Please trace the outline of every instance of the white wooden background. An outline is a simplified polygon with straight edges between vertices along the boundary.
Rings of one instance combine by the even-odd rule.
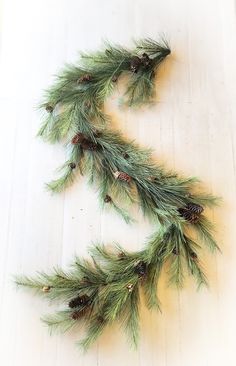
[[[236,315],[236,263],[235,186],[236,56],[236,21],[235,2],[231,0],[94,0],[2,0],[0,20],[0,111],[1,115],[0,152],[1,161],[0,195],[1,217],[0,244],[0,361],[3,366],[40,366],[107,365],[216,366],[236,364],[235,341]],[[51,83],[53,74],[65,63],[76,60],[78,50],[93,50],[99,48],[102,38],[129,45],[133,37],[155,37],[163,31],[170,40],[173,52],[160,73],[158,87],[158,102],[151,110],[120,111],[114,98],[109,108],[117,124],[127,136],[135,138],[143,145],[153,147],[160,162],[187,175],[197,175],[203,180],[208,190],[224,197],[223,205],[212,214],[218,228],[217,238],[224,254],[213,257],[206,253],[205,264],[211,285],[210,289],[196,293],[192,281],[188,281],[182,292],[166,287],[165,277],[161,282],[160,293],[163,309],[163,314],[151,314],[143,307],[141,343],[137,352],[131,350],[124,336],[117,327],[107,330],[98,343],[84,356],[73,346],[78,336],[74,333],[50,337],[47,330],[39,320],[41,314],[50,310],[44,301],[25,292],[17,291],[10,280],[13,273],[23,272],[30,274],[39,269],[46,270],[57,264],[69,265],[74,253],[84,256],[92,240],[100,239],[105,242],[118,241],[130,250],[140,248],[146,235],[151,233],[151,227],[140,218],[139,224],[128,226],[114,215],[100,214],[94,191],[88,188],[83,178],[74,187],[61,195],[51,196],[44,190],[43,183],[52,177],[53,170],[64,161],[63,146],[50,146],[35,138],[40,122],[36,107],[44,89]]]

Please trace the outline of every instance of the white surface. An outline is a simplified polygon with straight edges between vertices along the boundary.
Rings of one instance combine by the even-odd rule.
[[[236,70],[236,28],[235,5],[233,0],[98,0],[49,0],[33,1],[1,0],[0,84],[1,119],[0,150],[1,164],[0,194],[1,216],[0,243],[0,361],[3,366],[32,366],[113,365],[210,366],[235,366],[236,282],[235,167]],[[132,37],[155,36],[164,31],[170,39],[173,52],[162,71],[159,80],[158,103],[150,110],[120,112],[114,99],[112,112],[126,136],[136,138],[143,146],[152,145],[160,162],[187,175],[197,175],[202,179],[207,189],[224,198],[223,206],[211,214],[218,226],[218,239],[224,254],[213,257],[206,253],[204,259],[211,287],[196,294],[192,281],[188,281],[184,290],[179,293],[174,289],[167,288],[163,277],[160,293],[164,313],[157,315],[142,309],[142,333],[139,351],[131,351],[124,336],[117,327],[108,330],[96,345],[85,355],[81,355],[74,346],[77,334],[50,337],[40,321],[40,315],[48,310],[46,303],[28,293],[15,290],[11,283],[11,275],[18,272],[32,273],[39,269],[48,269],[57,264],[68,265],[74,253],[85,254],[92,240],[101,239],[105,242],[116,240],[130,250],[141,247],[146,235],[152,228],[141,219],[140,224],[129,227],[115,216],[100,214],[94,193],[82,179],[64,194],[52,196],[45,192],[43,183],[52,177],[53,170],[64,161],[64,152],[61,146],[49,146],[34,137],[41,121],[35,107],[44,89],[50,84],[52,77],[65,61],[75,61],[78,50],[97,50],[103,38],[129,45]]]

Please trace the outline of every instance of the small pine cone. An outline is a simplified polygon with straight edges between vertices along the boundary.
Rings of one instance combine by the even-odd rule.
[[[132,179],[127,173],[118,171],[114,173],[115,178],[119,180],[124,181],[128,183],[130,183]]]
[[[74,308],[78,306],[79,305],[78,301],[78,297],[75,298],[71,300],[70,301],[68,304],[68,305],[70,308]]]
[[[112,80],[111,78],[112,82],[115,82],[113,83],[117,82],[118,78],[118,75],[113,75]]]
[[[70,169],[72,169],[72,170],[76,168],[76,164],[72,162],[69,164]]]
[[[141,59],[137,56],[133,56],[130,61],[130,69],[133,73],[137,73],[140,67],[141,63]]]
[[[81,133],[77,133],[72,139],[71,142],[72,144],[76,144],[80,143],[85,140],[85,136]]]
[[[145,262],[144,261],[140,261],[135,267],[135,273],[137,273],[139,277],[144,277],[146,275],[147,271],[147,266]]]
[[[193,203],[188,203],[186,207],[186,208],[192,212],[193,212],[199,215],[204,211],[204,209],[201,205]]]
[[[174,249],[173,247],[172,253],[177,256],[178,254],[179,256],[179,250],[175,247]]]
[[[132,284],[128,284],[126,287],[128,290],[128,292],[132,292],[134,287],[135,286],[131,283]]]
[[[125,152],[123,154],[124,159],[128,159],[129,158],[129,154]]]
[[[78,296],[70,301],[68,305],[71,308],[79,307],[80,306],[84,306],[88,305],[90,300],[89,296],[85,295],[81,295],[83,296]]]
[[[45,106],[45,110],[49,113],[52,113],[54,109],[53,108],[50,104],[48,104]]]
[[[92,76],[90,74],[86,74],[82,76],[78,79],[77,83],[81,83],[88,82],[92,80]]]
[[[144,53],[143,52],[141,59],[141,63],[142,63],[144,67],[149,67],[151,65],[151,61],[153,61],[149,58],[148,54]]]
[[[118,255],[119,260],[123,260],[126,256],[124,252],[122,250]]]
[[[87,139],[83,139],[85,140],[81,143],[81,147],[85,150],[89,150],[93,151],[97,150],[98,146],[97,144]]]
[[[199,215],[185,208],[179,208],[178,211],[181,217],[182,217],[187,221],[194,224],[198,222],[199,220]]]
[[[85,294],[85,295],[80,296],[80,305],[86,306],[90,304],[90,298],[89,296]]]
[[[193,251],[191,251],[190,254],[191,259],[195,260],[199,259],[198,258],[197,254]]]
[[[100,314],[97,318],[97,322],[100,324],[104,323],[104,319]]]
[[[111,202],[112,200],[112,198],[108,195],[106,195],[104,199],[104,202],[107,203]]]
[[[43,286],[42,290],[44,293],[48,293],[51,289],[51,286]]]

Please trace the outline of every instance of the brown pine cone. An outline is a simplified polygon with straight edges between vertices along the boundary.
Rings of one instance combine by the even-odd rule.
[[[78,79],[77,83],[79,83],[88,82],[92,80],[92,76],[90,74],[86,74],[82,76]]]
[[[98,146],[97,144],[87,139],[84,139],[81,143],[81,147],[85,150],[90,150],[92,151],[97,150]]]
[[[69,166],[72,170],[76,168],[76,164],[72,162],[69,164]]]
[[[49,113],[52,113],[54,109],[53,108],[50,104],[48,104],[45,106],[45,110]]]
[[[70,301],[68,305],[70,308],[74,308],[80,306],[85,306],[89,304],[90,300],[89,296],[85,295],[81,295],[83,296],[78,296]]]
[[[193,203],[188,203],[186,207],[186,208],[192,212],[193,212],[199,215],[204,211],[204,209],[201,205]]]
[[[124,252],[122,250],[118,255],[119,260],[122,260],[126,258],[126,256]]]
[[[137,273],[139,277],[144,277],[146,275],[147,271],[147,266],[145,262],[144,261],[140,261],[135,267],[135,273]]]
[[[126,287],[128,290],[128,292],[132,292],[134,287],[135,286],[131,283],[126,286]]]
[[[193,251],[191,251],[190,254],[191,259],[195,260],[199,259],[198,258],[197,254]]]
[[[107,203],[111,202],[112,200],[112,198],[108,195],[106,195],[104,199],[104,202]]]
[[[111,78],[112,82],[116,83],[114,82],[117,82],[118,78],[118,76],[117,75],[113,75],[112,80]]]
[[[173,248],[172,253],[175,255],[179,255],[179,250],[177,248]]]
[[[51,286],[43,286],[42,291],[46,293],[47,293],[51,290]]]
[[[187,221],[194,224],[198,222],[199,220],[199,215],[191,211],[186,208],[179,208],[178,211],[181,217],[182,217]]]
[[[128,183],[130,183],[132,179],[128,174],[124,172],[116,171],[114,174],[115,178],[119,180],[124,181]]]
[[[76,144],[80,143],[85,140],[85,138],[84,134],[80,133],[78,133],[72,138],[71,142],[72,144]]]
[[[141,63],[142,63],[144,67],[149,67],[151,65],[151,61],[153,61],[149,58],[148,54],[144,53],[143,52],[141,59]]]
[[[104,319],[100,314],[97,318],[97,322],[100,324],[102,324],[104,321]]]
[[[137,73],[141,65],[141,59],[137,56],[133,56],[130,61],[130,69],[133,73]]]
[[[129,154],[125,152],[123,154],[124,159],[128,159],[129,158]]]

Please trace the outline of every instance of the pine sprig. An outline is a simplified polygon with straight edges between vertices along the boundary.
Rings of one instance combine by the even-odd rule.
[[[64,333],[69,330],[73,328],[76,324],[77,326],[77,321],[72,319],[72,311],[70,310],[62,310],[64,311],[59,311],[54,314],[48,314],[41,318],[42,322],[46,324],[48,326],[50,333],[51,334],[55,332],[59,332]]]
[[[182,226],[171,225],[157,232],[151,236],[145,248],[139,252],[130,253],[119,246],[110,251],[103,245],[97,244],[90,248],[91,258],[90,260],[77,257],[68,272],[55,268],[53,273],[49,274],[41,273],[34,279],[22,276],[16,278],[16,284],[35,289],[51,301],[61,301],[67,304],[67,308],[61,311],[43,318],[45,323],[54,330],[59,329],[65,331],[76,325],[77,321],[83,321],[87,330],[87,336],[79,343],[86,349],[96,340],[106,326],[112,325],[114,321],[120,321],[134,345],[137,345],[139,330],[138,320],[139,316],[139,292],[142,287],[148,307],[160,309],[160,303],[156,294],[159,280],[164,263],[169,267],[170,282],[178,286],[183,286],[184,277],[189,274],[196,278],[197,286],[207,285],[206,277],[202,270],[196,251],[200,248],[198,244],[184,234]],[[76,299],[77,309],[68,309],[74,298],[82,299],[80,304]],[[83,303],[84,298],[88,299]]]
[[[107,120],[106,115],[102,112],[104,103],[106,99],[113,91],[118,78],[124,73],[129,75],[126,94],[129,105],[138,104],[150,101],[154,94],[154,86],[153,82],[156,70],[165,58],[170,54],[170,49],[166,41],[157,42],[149,40],[147,45],[150,51],[150,57],[144,63],[142,51],[145,51],[145,47],[138,46],[133,50],[127,50],[122,47],[105,44],[105,49],[92,54],[82,54],[80,62],[78,66],[70,65],[66,65],[51,88],[46,91],[45,96],[45,101],[39,106],[46,110],[49,115],[45,120],[38,134],[48,141],[55,142],[63,138],[69,133],[72,128],[73,131],[78,121],[81,132],[89,132],[81,130],[81,123],[83,119],[93,121],[100,128]],[[136,59],[136,68],[132,68],[132,60]],[[149,63],[146,62],[150,59]]]

